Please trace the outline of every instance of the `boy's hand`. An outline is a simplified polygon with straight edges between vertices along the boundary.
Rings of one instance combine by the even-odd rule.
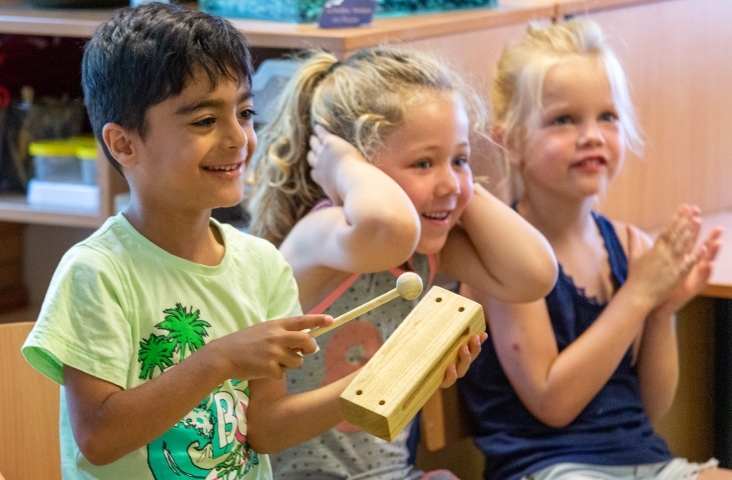
[[[307,355],[316,351],[317,345],[312,337],[306,332],[310,329],[328,326],[332,323],[332,317],[327,315],[305,315],[301,316],[263,322],[228,335],[211,343],[212,347],[216,348],[220,360],[227,362],[227,378],[246,380],[261,378],[281,379],[286,369],[300,368],[304,359],[298,352]]]
[[[472,336],[466,344],[461,345],[458,351],[458,356],[457,363],[448,365],[446,370],[444,379],[440,388],[447,388],[453,385],[458,378],[462,378],[466,373],[470,365],[477,357],[481,350],[481,345],[489,336],[484,332],[479,335]]]
[[[327,196],[337,205],[342,205],[343,201],[337,190],[337,172],[340,165],[347,161],[367,162],[357,149],[346,140],[330,132],[322,125],[316,124],[314,128],[314,134],[310,138],[310,150],[306,158],[312,169],[310,173],[311,177],[324,191]]]
[[[684,205],[678,210],[669,226],[659,235],[652,247],[639,256],[638,252],[643,249],[639,233],[632,227],[628,227],[629,270],[626,285],[637,287],[639,297],[649,302],[650,308],[654,308],[669,297],[672,291],[681,285],[698,262],[706,253],[706,246],[694,248],[699,233],[701,222],[699,208]]]

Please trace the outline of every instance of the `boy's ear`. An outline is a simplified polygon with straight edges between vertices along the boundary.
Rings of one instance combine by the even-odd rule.
[[[103,128],[102,137],[111,155],[124,167],[132,165],[136,159],[136,149],[132,138],[135,134],[115,123],[106,123]]]

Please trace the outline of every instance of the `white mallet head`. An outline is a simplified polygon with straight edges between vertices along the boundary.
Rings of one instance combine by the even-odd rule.
[[[423,283],[421,277],[417,274],[413,272],[406,272],[399,276],[396,282],[396,289],[398,294],[403,298],[407,300],[412,300],[417,298],[422,293],[423,287]]]

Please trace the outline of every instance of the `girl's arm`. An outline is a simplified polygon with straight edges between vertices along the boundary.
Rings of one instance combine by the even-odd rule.
[[[322,267],[345,272],[372,272],[390,269],[404,262],[412,255],[420,236],[419,217],[410,199],[399,185],[387,175],[366,161],[357,149],[341,138],[327,132],[319,125],[314,129],[318,135],[311,139],[312,150],[308,157],[312,167],[311,176],[324,190],[335,206],[310,213],[297,222],[279,248],[293,268],[296,278],[300,279],[303,273],[313,268]]]
[[[699,261],[683,283],[658,307],[653,311],[646,321],[644,326],[637,364],[641,393],[645,408],[651,420],[659,419],[667,413],[673,402],[678,382],[679,370],[675,312],[704,289],[712,273],[712,265],[720,247],[721,227],[713,230],[704,243],[704,250]]]
[[[592,326],[560,353],[557,348],[556,340],[544,299],[529,303],[509,303],[496,300],[481,292],[472,291],[465,285],[461,293],[483,304],[490,331],[490,336],[503,369],[512,386],[524,405],[537,419],[553,427],[564,427],[573,421],[607,382],[641,329],[645,317],[652,308],[652,303],[636,295],[630,289],[620,290]]]
[[[460,219],[462,226],[454,228],[440,254],[440,271],[463,282],[480,288],[497,299],[512,302],[527,302],[543,298],[552,288],[556,280],[557,272],[556,260],[550,245],[540,232],[507,205],[492,195],[477,183],[474,195]]]
[[[522,304],[514,304],[496,300],[484,293],[464,288],[464,292],[484,304],[493,343],[502,366],[515,391],[528,410],[541,421],[553,427],[565,427],[583,410],[606,383],[635,339],[640,334],[647,316],[660,303],[682,282],[699,258],[701,251],[692,251],[699,223],[691,213],[687,212],[678,216],[672,224],[648,252],[633,261],[627,280],[593,324],[569,346],[559,353],[544,300]],[[632,248],[639,249],[640,241],[633,230],[629,230]]]

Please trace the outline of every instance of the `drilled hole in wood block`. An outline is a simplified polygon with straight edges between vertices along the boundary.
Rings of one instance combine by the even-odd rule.
[[[440,302],[442,301],[442,298],[440,297],[438,297],[434,300],[439,303]]]
[[[384,400],[380,400],[379,403],[379,405],[384,405],[385,403],[385,401]]]
[[[363,393],[362,390],[357,390],[356,393],[356,395],[361,395]]]
[[[466,309],[463,307],[459,307],[458,311],[461,312],[462,312]]]

